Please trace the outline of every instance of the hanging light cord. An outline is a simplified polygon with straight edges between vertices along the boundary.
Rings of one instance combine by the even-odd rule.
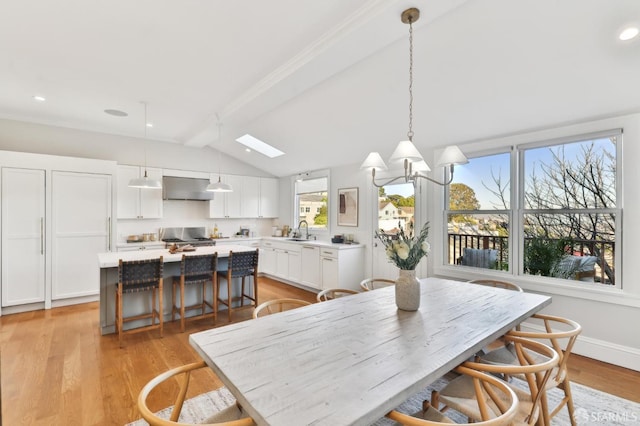
[[[220,122],[220,118],[218,113],[216,113],[217,122],[218,130],[218,142],[219,146],[218,151],[218,167],[219,181],[217,182],[221,182],[221,152],[220,145],[222,144],[221,135],[222,123]]]
[[[143,101],[142,102],[144,106],[144,163],[145,167],[144,178],[148,178],[147,171],[147,147],[148,143],[147,138],[147,125],[148,121],[147,114],[147,102]]]
[[[412,25],[413,19],[409,16],[409,79],[409,129],[407,135],[409,141],[413,141],[414,133],[412,129],[413,109],[413,70],[413,29]]]

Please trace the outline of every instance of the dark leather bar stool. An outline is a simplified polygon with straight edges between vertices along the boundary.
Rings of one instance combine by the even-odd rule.
[[[174,321],[177,313],[180,317],[180,328],[181,332],[185,332],[185,312],[193,310],[201,310],[200,315],[193,316],[188,319],[197,319],[212,316],[215,324],[216,315],[216,311],[214,307],[217,294],[216,292],[217,272],[217,253],[204,255],[187,255],[183,254],[181,262],[181,275],[173,278],[172,293],[172,321]],[[186,285],[200,285],[202,292],[202,298],[200,303],[194,304],[189,306],[185,306],[185,298],[184,294]],[[206,296],[206,288],[208,283],[211,283],[211,287],[212,295],[211,302],[208,302]],[[179,287],[180,293],[180,306],[176,304],[177,299],[176,291]],[[207,314],[206,309],[207,306],[211,308],[211,312]]]
[[[240,297],[238,298],[241,306],[244,306],[245,299],[249,299],[253,303],[248,306],[256,307],[258,298],[258,282],[257,278],[259,253],[257,248],[255,251],[241,252],[229,252],[228,261],[228,266],[226,271],[220,270],[218,274],[216,304],[215,311],[218,312],[218,302],[226,305],[228,309],[228,318],[230,323],[232,316],[232,304],[233,300],[232,295],[232,278],[242,278],[242,288]],[[227,296],[226,300],[219,297],[220,293],[220,287],[222,278],[227,281]],[[252,294],[247,294],[245,288],[245,278],[253,276],[253,290]]]
[[[122,348],[122,334],[127,333],[140,332],[158,328],[160,329],[160,337],[163,337],[163,317],[162,313],[163,299],[163,256],[156,259],[133,261],[124,261],[120,258],[118,267],[119,279],[116,291],[116,327],[118,334],[119,344]],[[123,314],[123,298],[125,294],[143,292],[147,292],[151,291],[152,299],[151,312],[137,315],[125,318]],[[127,330],[123,330],[123,326],[125,322],[140,320],[147,318],[151,319],[150,325]],[[155,321],[156,317],[160,321],[157,325]],[[156,306],[156,299],[158,302]]]

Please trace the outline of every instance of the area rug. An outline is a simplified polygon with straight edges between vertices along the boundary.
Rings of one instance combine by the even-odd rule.
[[[576,422],[580,425],[611,425],[628,426],[632,424],[640,424],[640,404],[605,393],[576,383],[572,383]],[[223,386],[222,388],[203,394],[185,401],[179,421],[186,423],[197,423],[235,402],[235,397]],[[439,379],[427,388],[407,400],[397,408],[400,412],[413,413],[420,410],[424,399],[430,399],[431,389],[440,389],[446,385],[447,379]],[[552,421],[552,425],[562,426],[571,425],[567,411],[565,407]],[[548,393],[549,402],[554,406],[562,399],[563,393],[557,388]],[[397,423],[385,418],[381,418],[371,426],[397,425]],[[158,412],[159,417],[169,418],[171,408],[167,408]],[[125,426],[142,426],[149,424],[141,419],[128,424]],[[453,419],[457,421],[463,419]]]

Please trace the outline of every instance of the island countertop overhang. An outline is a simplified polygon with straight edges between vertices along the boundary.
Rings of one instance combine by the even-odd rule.
[[[163,256],[163,263],[174,262],[180,262],[183,254],[187,255],[200,255],[217,253],[219,257],[228,257],[230,251],[239,252],[255,251],[256,247],[251,247],[239,245],[223,245],[219,246],[208,246],[196,247],[196,251],[170,253],[168,249],[161,249],[143,250],[120,252],[107,252],[98,254],[98,263],[100,268],[109,268],[118,267],[119,260],[127,261],[138,260],[144,260],[156,258]]]

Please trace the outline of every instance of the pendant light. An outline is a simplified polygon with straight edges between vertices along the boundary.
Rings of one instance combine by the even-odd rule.
[[[437,167],[449,167],[449,177],[447,181],[441,182],[422,174],[431,170],[413,143],[414,134],[412,129],[413,119],[413,23],[419,19],[420,11],[416,8],[411,8],[404,11],[401,15],[401,21],[409,26],[409,125],[407,135],[408,139],[399,143],[389,159],[390,163],[404,163],[404,175],[389,179],[383,183],[376,183],[375,170],[387,170],[387,166],[378,152],[370,152],[362,164],[360,169],[371,169],[373,186],[382,187],[401,179],[414,185],[421,178],[443,186],[450,184],[453,179],[454,165],[468,163],[468,159],[457,146],[450,146],[446,148],[437,163]]]
[[[211,192],[232,192],[233,190],[231,184],[221,182],[221,175],[220,171],[221,163],[221,151],[222,150],[218,149],[218,181],[214,183],[211,183],[207,186],[206,191]],[[218,120],[217,124],[218,128],[218,143],[220,144],[222,143],[221,134],[221,129],[222,125],[219,118],[218,114],[216,114],[217,120]]]
[[[144,147],[145,157],[144,166],[145,168],[143,177],[135,178],[130,180],[128,186],[132,188],[147,189],[162,189],[162,185],[159,180],[153,179],[148,177],[147,166],[147,124],[147,102],[141,102],[144,106],[144,139],[145,149]]]

